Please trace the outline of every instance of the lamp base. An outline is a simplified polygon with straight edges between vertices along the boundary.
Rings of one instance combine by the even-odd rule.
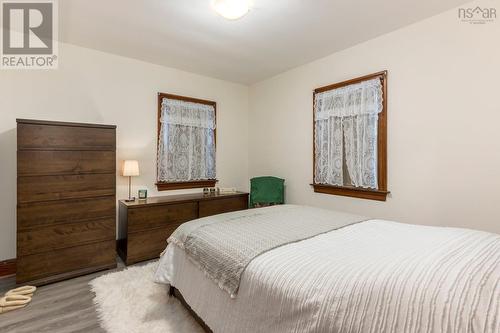
[[[136,200],[134,196],[133,198],[126,199],[123,201],[128,202],[134,202]]]

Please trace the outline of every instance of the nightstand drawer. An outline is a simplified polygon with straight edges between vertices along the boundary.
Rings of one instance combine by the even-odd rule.
[[[198,203],[194,202],[195,203],[188,203],[149,207],[129,209],[128,212],[128,232],[131,233],[161,227],[173,225],[179,225],[183,222],[196,219],[198,215]]]

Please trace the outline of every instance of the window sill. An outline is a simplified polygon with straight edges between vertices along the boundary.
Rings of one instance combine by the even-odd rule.
[[[387,194],[389,194],[389,191],[379,190],[374,190],[358,188],[350,187],[343,187],[331,185],[319,184],[309,184],[314,187],[314,192],[327,194],[344,196],[358,198],[381,201],[386,201]]]
[[[159,191],[173,190],[186,189],[201,188],[210,187],[214,187],[216,183],[219,180],[213,179],[209,180],[201,180],[181,182],[164,182],[156,183],[157,189]]]

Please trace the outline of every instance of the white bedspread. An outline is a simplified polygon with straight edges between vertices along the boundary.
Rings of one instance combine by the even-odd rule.
[[[343,213],[305,206],[289,205],[277,205],[270,207],[245,210],[205,217],[182,225],[169,237],[168,243],[172,243],[182,248],[190,259],[211,279],[222,289],[228,292],[231,297],[235,299],[242,274],[250,262],[258,256],[272,249],[309,238],[356,223],[367,221],[366,217]]]
[[[157,282],[169,283],[178,288],[195,312],[216,332],[396,332],[500,332],[500,235],[470,230],[417,226],[379,220],[370,220],[275,249],[259,256],[250,263],[242,275],[238,297],[232,300],[187,259],[183,250],[170,244],[161,260],[156,275]]]

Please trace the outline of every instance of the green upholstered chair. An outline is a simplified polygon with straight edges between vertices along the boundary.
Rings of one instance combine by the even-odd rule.
[[[262,206],[266,206],[280,204],[284,204],[284,179],[279,178],[270,176],[264,176],[262,177],[255,177],[250,180],[251,185],[250,188],[250,200],[249,207],[252,208]]]

